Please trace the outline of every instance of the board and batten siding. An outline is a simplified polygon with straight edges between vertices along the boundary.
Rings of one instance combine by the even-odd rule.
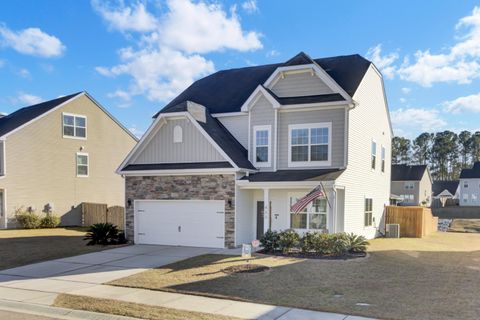
[[[382,79],[373,66],[370,66],[360,84],[353,98],[358,104],[355,108],[349,111],[348,120],[348,149],[347,168],[337,180],[335,184],[345,187],[345,213],[343,230],[338,231],[351,232],[371,238],[375,237],[377,231],[376,227],[383,232],[384,220],[384,206],[389,204],[391,168],[391,132],[386,104],[384,97]],[[373,216],[375,220],[373,227],[364,227],[364,212],[365,198],[373,198]],[[371,145],[373,139],[377,144],[377,155],[376,170],[371,170]],[[386,158],[385,171],[383,174],[380,169],[381,149],[383,145],[386,150]]]
[[[290,74],[285,74],[284,78],[280,78],[271,89],[277,96],[282,97],[288,97],[305,96],[327,94],[333,93],[330,87],[329,87],[315,74],[308,72],[302,72],[304,73]]]
[[[332,144],[331,149],[331,165],[327,167],[339,168],[344,166],[345,122],[345,108],[336,108],[334,109],[319,110],[311,111],[279,112],[278,117],[278,169],[289,169],[288,164],[289,125],[298,124],[304,124],[330,122],[332,130],[331,135],[331,140]],[[313,167],[309,165],[308,169],[319,168],[325,168],[325,166]],[[292,169],[300,169],[303,167],[296,167]]]
[[[131,163],[138,164],[165,163],[211,162],[222,161],[226,161],[224,158],[215,148],[191,122],[190,119],[175,119],[169,120],[156,131],[150,141],[146,144],[144,149],[139,152],[137,157]],[[182,129],[182,142],[174,142],[174,128],[179,125]]]
[[[30,124],[8,136],[5,142],[6,174],[0,181],[0,189],[6,189],[6,197],[8,221],[8,227],[14,227],[14,214],[16,209],[32,207],[40,214],[47,203],[53,204],[53,212],[61,217],[63,225],[80,225],[79,203],[84,202],[105,203],[111,206],[124,206],[124,179],[114,172],[136,143],[135,139],[115,122],[84,94],[77,98],[61,107],[37,119]],[[62,116],[63,112],[87,116],[87,139],[62,138]],[[89,153],[89,177],[76,177],[76,152]]]
[[[245,115],[225,116],[219,117],[217,118],[234,137],[244,148],[248,149],[248,113],[245,113]]]
[[[262,95],[256,102],[252,107],[250,111],[250,136],[251,136],[249,149],[250,151],[250,160],[255,166],[255,149],[254,151],[255,139],[254,130],[255,126],[260,126],[271,125],[271,144],[270,148],[271,166],[258,168],[261,171],[272,171],[273,169],[274,163],[273,159],[275,152],[274,150],[276,145],[275,136],[275,111],[271,103]]]

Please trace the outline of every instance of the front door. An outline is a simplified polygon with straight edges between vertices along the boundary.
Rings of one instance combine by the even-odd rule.
[[[257,223],[256,238],[259,239],[261,238],[264,233],[264,201],[257,201],[257,220],[256,218]]]

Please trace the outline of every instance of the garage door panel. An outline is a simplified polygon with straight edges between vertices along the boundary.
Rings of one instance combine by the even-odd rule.
[[[194,246],[203,247],[224,247],[224,201],[212,200],[139,200],[135,201],[136,223],[137,236],[136,243]]]

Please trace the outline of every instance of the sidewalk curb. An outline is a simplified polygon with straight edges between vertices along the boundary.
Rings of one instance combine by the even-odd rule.
[[[138,318],[107,314],[85,311],[62,308],[19,302],[4,300],[0,299],[0,310],[29,314],[68,320],[138,320]]]

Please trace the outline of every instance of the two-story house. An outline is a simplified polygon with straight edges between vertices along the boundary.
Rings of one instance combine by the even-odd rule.
[[[427,165],[414,165],[399,164],[395,165],[392,165],[391,174],[391,192],[394,194],[399,196],[402,200],[399,205],[410,206],[430,206],[432,199],[432,187],[433,183],[430,172]]]
[[[459,187],[458,186],[459,194],[459,206],[480,206],[480,162],[475,162],[472,168],[462,169],[460,176]]]
[[[358,55],[312,59],[303,52],[283,63],[219,71],[195,82],[154,116],[155,121],[119,168],[118,173],[126,176],[126,215],[127,237],[137,243],[218,247],[234,247],[258,238],[268,229],[281,230],[292,228],[298,231],[351,232],[372,238],[382,230],[384,206],[389,204],[392,132],[381,74],[371,62]],[[301,213],[293,213],[290,206],[321,183],[326,195],[313,201]]]
[[[62,225],[81,225],[81,210],[78,205],[84,202],[105,203],[109,205],[124,205],[124,180],[114,172],[119,165],[138,140],[95,100],[85,92],[80,92],[20,109],[0,118],[0,228],[12,228],[16,226],[15,215],[16,210],[31,210],[39,213],[52,212],[60,216]]]

